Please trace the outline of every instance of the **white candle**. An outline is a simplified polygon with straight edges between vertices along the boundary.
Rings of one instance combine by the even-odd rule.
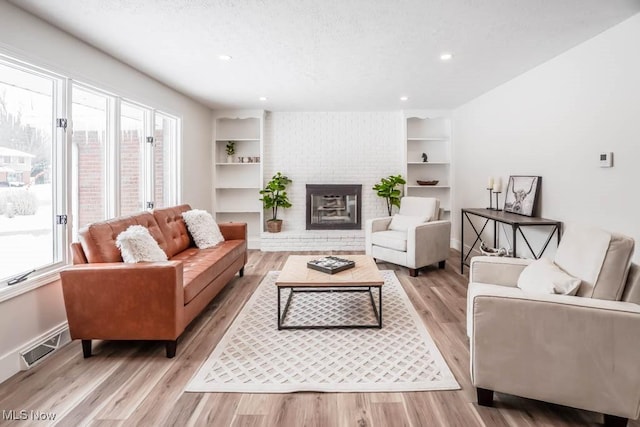
[[[487,188],[493,188],[494,183],[494,179],[491,175],[488,179],[488,184]]]
[[[499,176],[495,181],[493,187],[493,191],[496,192],[501,192],[502,182],[501,178]]]

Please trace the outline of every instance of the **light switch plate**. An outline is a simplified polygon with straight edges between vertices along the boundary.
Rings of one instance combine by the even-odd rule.
[[[600,153],[599,163],[600,167],[604,167],[608,168],[613,166],[613,152],[603,152],[605,153]]]

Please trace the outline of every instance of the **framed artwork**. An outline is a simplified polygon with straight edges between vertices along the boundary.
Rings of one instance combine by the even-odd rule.
[[[541,182],[541,176],[510,176],[508,182],[505,196],[504,211],[527,216],[531,216],[534,214],[538,192]]]

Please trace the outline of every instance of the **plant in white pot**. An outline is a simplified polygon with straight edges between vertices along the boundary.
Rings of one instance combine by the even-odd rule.
[[[228,141],[226,145],[225,149],[227,156],[227,162],[229,163],[233,163],[234,159],[234,155],[236,151],[235,148],[235,141]]]
[[[286,187],[293,181],[286,176],[281,174],[281,172],[277,172],[267,184],[263,190],[260,190],[260,194],[264,197],[260,199],[263,203],[264,209],[271,209],[272,216],[266,222],[268,232],[280,232],[282,228],[282,220],[277,218],[278,212],[278,208],[289,208],[292,206],[289,200],[286,191]]]

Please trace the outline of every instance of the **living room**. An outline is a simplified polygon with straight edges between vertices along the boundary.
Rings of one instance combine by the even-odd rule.
[[[172,362],[189,366],[185,371],[167,363],[161,345],[136,358],[136,349],[124,343],[105,347],[105,358],[96,347],[94,358],[83,361],[78,341],[63,346],[30,370],[21,371],[20,351],[66,328],[67,317],[59,280],[31,280],[2,290],[0,306],[3,339],[0,345],[0,376],[3,399],[20,387],[19,378],[58,384],[79,374],[106,377],[116,372],[120,382],[136,372],[142,362],[158,367],[147,384],[141,376],[136,386],[142,389],[160,384],[168,387],[167,394],[142,393],[110,420],[145,420],[143,414],[180,420],[180,414],[153,406],[153,399],[182,413],[217,405],[233,413],[242,399],[238,423],[274,421],[270,404],[287,413],[281,423],[314,411],[316,399],[325,412],[343,410],[369,424],[380,424],[397,416],[415,426],[435,412],[452,425],[532,425],[588,425],[601,422],[598,414],[499,395],[499,410],[477,407],[468,371],[469,346],[463,329],[467,275],[459,275],[462,208],[488,206],[487,178],[526,175],[542,177],[537,214],[567,223],[578,222],[640,239],[634,213],[638,203],[621,190],[640,178],[632,159],[639,158],[637,113],[640,109],[640,54],[635,44],[640,38],[640,5],[631,0],[602,5],[570,1],[562,5],[519,6],[495,4],[488,10],[500,12],[485,33],[507,31],[501,52],[476,52],[474,74],[458,65],[473,53],[449,47],[454,57],[443,63],[438,50],[427,63],[440,71],[410,70],[401,79],[423,81],[421,94],[408,93],[395,79],[361,102],[372,105],[370,109],[349,100],[349,86],[358,87],[357,81],[344,81],[331,104],[321,104],[318,78],[334,74],[355,60],[308,66],[320,74],[306,75],[309,88],[299,97],[286,81],[264,85],[272,90],[232,99],[233,73],[246,73],[241,54],[213,51],[206,45],[193,49],[193,63],[182,65],[185,71],[198,66],[197,55],[234,55],[230,63],[216,62],[215,71],[228,78],[208,87],[220,91],[219,99],[196,97],[162,81],[161,71],[140,70],[134,58],[119,58],[90,33],[75,36],[43,2],[4,1],[0,3],[0,54],[155,108],[180,119],[181,143],[176,159],[180,170],[177,200],[203,210],[216,211],[215,161],[212,157],[216,118],[235,111],[263,112],[263,183],[280,170],[293,180],[288,190],[293,207],[280,212],[285,227],[278,237],[260,231],[253,247],[259,247],[261,237],[278,240],[273,253],[253,249],[243,278],[213,302],[185,334],[190,335]],[[407,394],[406,398],[390,393],[353,394],[339,399],[331,395],[301,393],[281,396],[275,402],[264,396],[182,393],[183,387],[222,336],[235,315],[266,272],[280,269],[287,255],[314,247],[287,248],[287,239],[304,233],[305,184],[362,184],[363,221],[387,215],[384,203],[371,188],[383,177],[406,172],[404,125],[411,114],[446,118],[451,123],[449,198],[443,205],[451,222],[451,254],[444,272],[432,267],[414,279],[401,267],[396,273],[423,315],[444,321],[427,325],[441,350],[463,390]],[[82,377],[75,388],[67,384],[59,403],[52,387],[46,397],[40,393],[27,409],[59,411],[67,420],[100,419],[96,414],[108,414],[106,407],[82,409],[82,399],[121,392],[116,382],[94,383]],[[332,247],[332,251],[364,252],[364,230],[340,234],[354,237],[357,245]],[[359,30],[346,35],[362,42],[373,35],[366,25],[344,18]],[[454,284],[438,298],[420,288],[447,280]],[[123,19],[144,21],[144,7],[123,9]],[[459,6],[467,19],[480,20],[481,6]],[[85,6],[95,14],[117,13],[98,1]],[[614,153],[613,168],[601,168],[598,161],[601,153]],[[544,22],[529,21],[519,29],[518,21],[528,12],[547,18]],[[430,81],[444,74],[452,84],[439,91]],[[131,361],[124,368],[109,364],[121,355]],[[243,38],[237,21],[225,21],[223,28],[237,28],[236,38]],[[336,17],[318,5],[309,14]],[[304,418],[310,425],[333,419],[326,414],[318,419]],[[218,331],[202,318],[210,316],[223,326]],[[279,94],[299,103],[277,104]],[[533,29],[549,25],[543,40]],[[453,349],[463,355],[457,362],[448,359]],[[459,22],[455,15],[444,15],[449,26]],[[359,70],[367,81],[375,69]],[[305,408],[301,413],[286,409],[288,404]],[[31,382],[22,393],[28,394],[39,386]],[[425,412],[406,416],[404,408]],[[321,48],[321,35],[309,45]],[[171,379],[181,382],[175,390],[168,385]],[[522,50],[517,63],[507,59]],[[2,410],[26,409],[2,404]],[[375,15],[384,15],[386,9],[380,6]],[[494,62],[477,57],[488,53]],[[445,26],[433,30],[436,38]],[[526,417],[527,410],[534,414],[533,421]],[[385,262],[379,268],[396,268]],[[638,251],[631,261],[640,262]],[[129,37],[124,29],[117,37]],[[183,350],[190,360],[179,358]],[[305,59],[308,51],[298,52]]]

